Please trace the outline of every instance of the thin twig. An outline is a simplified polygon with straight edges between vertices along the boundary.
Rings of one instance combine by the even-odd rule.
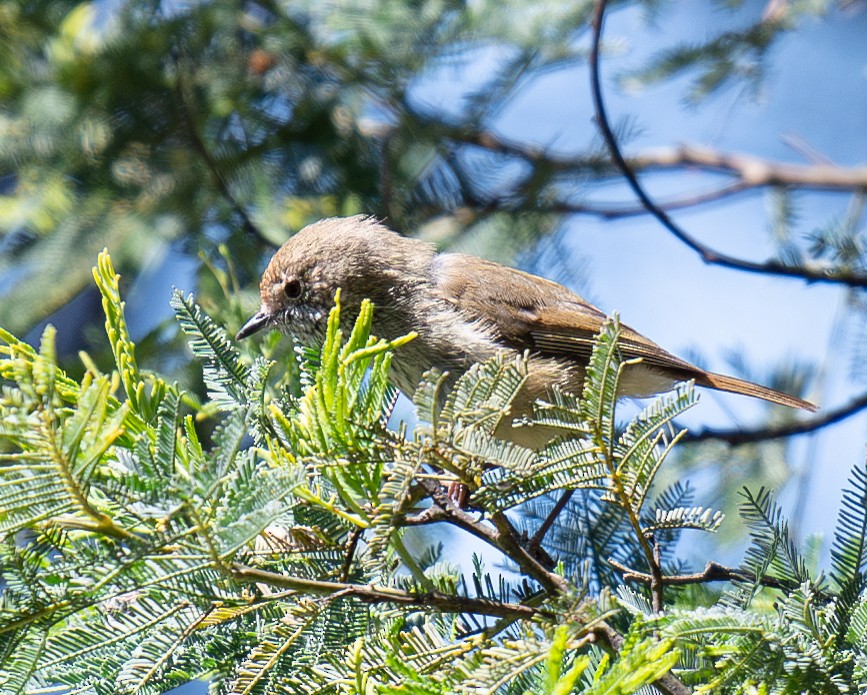
[[[676,238],[700,256],[704,262],[746,272],[800,278],[811,282],[836,283],[854,287],[867,287],[867,275],[828,268],[813,268],[790,266],[775,260],[759,263],[745,260],[717,252],[703,245],[677,224],[654,202],[641,185],[634,171],[624,158],[610,124],[604,103],[601,84],[599,58],[602,28],[606,2],[599,0],[596,5],[592,30],[592,45],[588,60],[590,67],[591,83],[596,123],[609,150],[612,159],[644,207]],[[760,171],[756,176],[756,180],[766,180]],[[725,162],[720,160],[719,165],[723,166]],[[713,162],[706,163],[712,166]]]
[[[566,490],[556,502],[530,541],[528,546],[530,550],[540,547],[546,535],[570,500],[574,493],[574,490]]]
[[[862,411],[867,409],[867,393],[854,399],[847,404],[834,409],[825,411],[819,416],[806,420],[780,425],[758,428],[750,430],[738,429],[718,429],[706,428],[693,433],[687,433],[683,441],[696,442],[712,440],[725,442],[733,445],[762,442],[799,435],[811,433],[844,420]]]
[[[796,153],[799,154],[812,164],[825,165],[833,165],[833,161],[828,157],[822,153],[797,134],[791,133],[781,135],[781,141]]]
[[[648,540],[652,543],[653,553],[653,560],[650,587],[653,611],[657,614],[661,614],[664,610],[664,576],[661,569],[661,550],[658,542],[653,534],[648,534]]]
[[[349,538],[347,544],[346,555],[341,570],[340,577],[342,582],[347,582],[348,580],[358,543],[363,533],[364,529],[357,527],[353,527],[349,534]]]
[[[631,205],[595,203],[571,203],[563,201],[558,201],[549,204],[541,203],[533,210],[563,214],[577,214],[597,217],[609,220],[613,220],[650,214],[643,205]],[[740,181],[736,181],[710,190],[672,199],[659,204],[661,208],[667,211],[685,209],[719,201],[738,194],[750,191],[752,187]]]
[[[270,243],[261,231],[252,220],[244,208],[232,193],[227,181],[203,139],[198,130],[184,90],[184,83],[182,69],[177,53],[174,58],[177,75],[177,84],[176,91],[182,116],[194,148],[210,172],[220,193],[240,219],[245,232],[262,240],[270,245]]]
[[[324,581],[291,576],[234,563],[231,568],[232,578],[247,583],[260,583],[322,596],[337,594],[370,603],[388,603],[451,613],[467,613],[507,618],[531,619],[542,616],[548,618],[554,617],[550,612],[519,604],[505,603],[482,598],[473,598],[436,592],[410,592],[390,587]]]
[[[703,571],[691,574],[663,576],[661,580],[664,585],[677,586],[725,581],[743,581],[756,582],[766,587],[776,589],[792,589],[796,585],[790,585],[776,578],[764,575],[758,578],[753,574],[747,571],[727,567],[718,563],[709,561]],[[649,574],[632,569],[613,559],[609,559],[608,563],[622,574],[623,580],[649,585],[653,583],[653,577]]]
[[[550,559],[542,549],[535,553],[522,542],[520,535],[503,513],[494,513],[490,518],[494,528],[484,523],[474,515],[462,510],[451,500],[443,487],[435,480],[419,480],[420,484],[425,488],[434,503],[432,507],[415,516],[400,520],[400,524],[406,526],[421,525],[439,522],[446,522],[464,530],[481,539],[502,552],[519,565],[526,574],[534,579],[550,594],[567,592],[569,585],[564,578],[546,569],[545,564]]]
[[[523,572],[538,581],[549,594],[562,594],[568,592],[569,584],[563,577],[547,570],[521,543],[519,534],[503,512],[496,512],[491,515],[491,521],[498,531],[497,540],[499,549],[519,566]]]

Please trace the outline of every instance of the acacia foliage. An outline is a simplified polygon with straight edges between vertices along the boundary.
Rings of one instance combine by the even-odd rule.
[[[46,328],[38,351],[2,331],[0,546],[0,682],[3,692],[163,692],[192,678],[207,678],[214,693],[374,693],[533,692],[551,693],[678,692],[856,692],[866,676],[867,603],[863,597],[867,551],[867,469],[857,467],[849,483],[833,549],[830,578],[810,572],[769,492],[744,493],[743,511],[753,542],[727,589],[707,605],[671,587],[624,586],[609,559],[638,572],[678,573],[672,547],[681,529],[714,531],[722,517],[695,506],[684,485],[656,493],[653,480],[680,435],[673,419],[696,401],[689,385],[655,402],[622,428],[616,424],[618,322],[614,318],[598,336],[581,399],[563,395],[539,407],[533,419],[566,431],[541,452],[526,451],[490,436],[526,376],[524,360],[499,358],[470,369],[441,406],[439,374],[428,374],[417,401],[423,423],[415,433],[387,427],[393,396],[387,380],[391,354],[413,336],[387,342],[370,335],[373,307],[366,303],[348,335],[340,328],[338,295],[322,349],[301,353],[302,391],[296,396],[269,386],[267,361],[245,364],[225,333],[190,298],[176,292],[172,304],[204,373],[214,408],[191,401],[178,387],[138,368],[110,258],[103,252],[93,273],[102,296],[117,371],[104,375],[91,364],[80,382],[67,377],[55,363],[53,328]],[[512,563],[512,571],[489,572],[479,556],[469,578],[444,559],[443,547],[408,535],[408,528],[438,522],[474,534]],[[515,527],[515,512],[548,510],[543,501],[566,491],[575,498],[555,515],[557,543],[534,534],[540,526],[527,514],[529,538]],[[442,485],[450,480],[467,486],[472,514],[454,505]],[[217,408],[217,425],[205,442],[196,420]]]

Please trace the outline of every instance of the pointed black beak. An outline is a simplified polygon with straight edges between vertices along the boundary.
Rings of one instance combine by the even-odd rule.
[[[271,322],[271,315],[262,310],[261,310],[246,322],[242,328],[238,331],[235,337],[236,340],[241,340],[259,331],[268,326]]]

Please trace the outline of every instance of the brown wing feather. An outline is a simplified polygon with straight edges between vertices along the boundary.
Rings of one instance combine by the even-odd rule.
[[[441,295],[472,318],[489,324],[496,332],[502,342],[515,349],[530,349],[553,357],[588,358],[595,338],[608,318],[605,314],[562,285],[488,261],[456,254],[441,255],[435,275]],[[703,371],[669,353],[625,324],[622,328],[620,347],[625,359],[641,357],[649,364],[671,370],[683,371],[685,379]]]
[[[589,359],[594,340],[607,318],[605,314],[562,285],[488,261],[457,254],[442,254],[435,262],[434,275],[440,295],[473,319],[487,324],[503,344],[518,350],[531,350],[544,356],[572,359],[584,363]],[[642,358],[644,366],[654,368],[675,380],[695,379],[698,385],[751,396],[792,407],[815,410],[816,406],[806,401],[748,381],[708,372],[673,355],[624,324],[619,344],[624,359]]]

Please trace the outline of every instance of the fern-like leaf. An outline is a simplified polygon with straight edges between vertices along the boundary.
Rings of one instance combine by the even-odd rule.
[[[867,583],[867,464],[862,463],[853,470],[847,487],[844,492],[831,553],[832,562],[831,577],[839,588],[839,592],[833,615],[833,623],[838,642],[842,645],[849,627],[853,611]]]
[[[125,319],[124,308],[125,304],[121,299],[119,289],[119,276],[115,271],[107,250],[104,249],[98,256],[97,266],[93,270],[93,277],[102,296],[102,306],[106,318],[105,325],[107,335],[113,351],[117,368],[133,411],[140,415],[146,421],[151,420],[155,415],[167,388],[165,382],[157,376],[151,376],[146,380],[139,369],[135,356],[135,346],[129,334]],[[147,381],[151,382],[148,392]]]
[[[174,290],[170,303],[182,328],[189,338],[192,352],[203,363],[203,374],[209,396],[220,409],[229,410],[246,406],[249,398],[248,385],[251,370],[241,362],[240,353],[230,341],[228,334],[209,317],[195,301],[191,295],[186,297],[178,290]]]

